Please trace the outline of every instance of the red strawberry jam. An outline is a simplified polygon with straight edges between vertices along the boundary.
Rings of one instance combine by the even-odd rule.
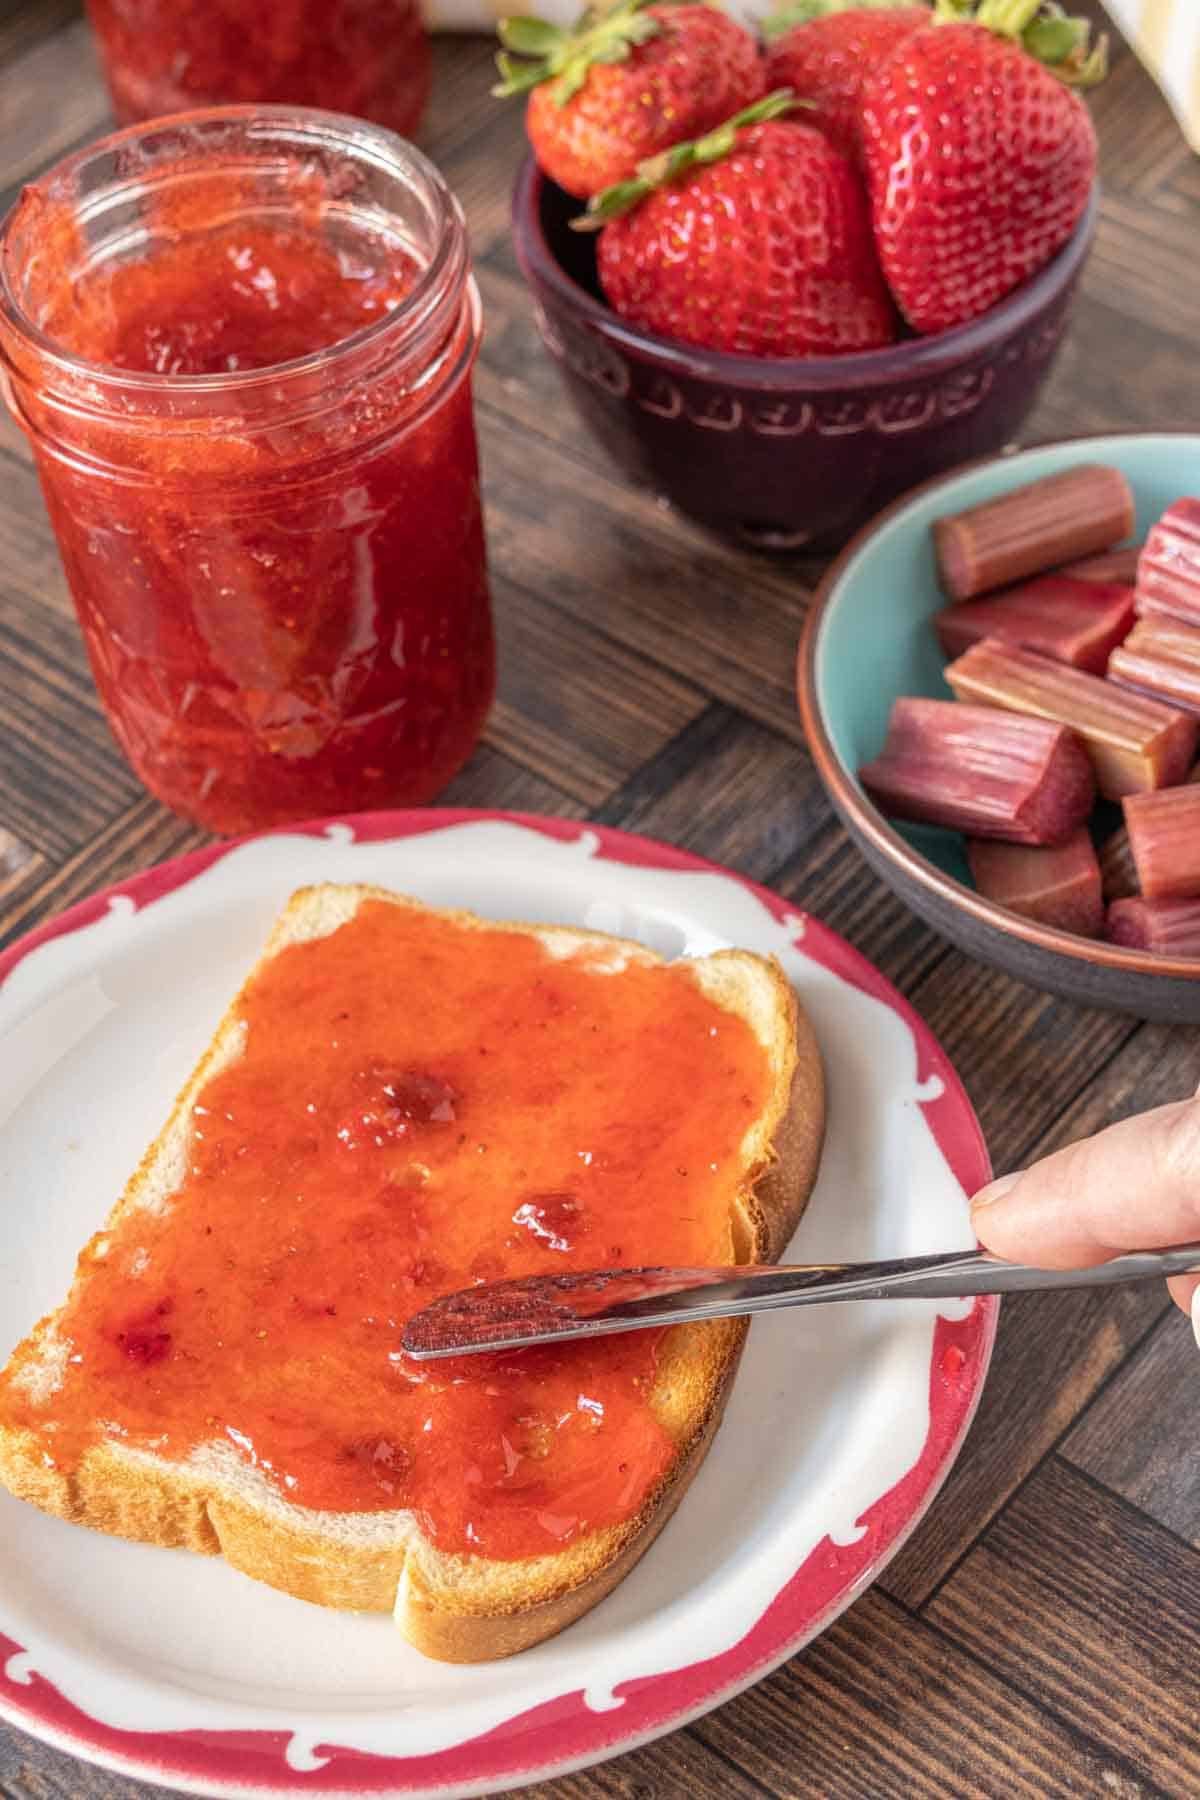
[[[430,83],[430,49],[417,0],[258,0],[251,9],[241,0],[88,0],[88,12],[102,53],[116,117],[126,123],[207,105],[278,103],[319,108],[373,120],[407,138],[419,124]]]
[[[121,134],[106,163],[101,145],[28,188],[0,234],[0,278],[20,303],[0,310],[0,346],[19,418],[28,429],[97,686],[116,737],[142,781],[166,804],[215,832],[240,832],[301,818],[425,802],[447,782],[473,749],[494,692],[494,659],[469,375],[480,330],[460,213],[431,168],[390,137],[354,127],[375,161],[367,175],[338,120],[292,128],[277,116],[197,114],[188,123]],[[137,231],[120,221],[121,176],[140,198]],[[403,215],[423,192],[425,244]],[[390,159],[396,163],[394,212],[381,202]]]
[[[201,1444],[222,1439],[288,1497],[312,1508],[351,1512],[410,1508],[440,1547],[510,1559],[554,1551],[585,1531],[633,1517],[668,1470],[675,1450],[651,1403],[660,1332],[430,1363],[413,1363],[399,1349],[405,1320],[437,1297],[480,1281],[603,1266],[617,1245],[628,1262],[698,1264],[732,1259],[728,1201],[737,1179],[740,1145],[771,1084],[766,1056],[747,1024],[707,999],[682,967],[629,965],[618,977],[596,976],[584,956],[552,957],[531,937],[488,929],[468,934],[436,916],[371,901],[330,936],[291,945],[259,970],[235,1004],[246,1031],[244,1055],[206,1083],[192,1109],[187,1174],[162,1213],[136,1212],[83,1253],[86,1284],[62,1317],[71,1352],[61,1389],[40,1405],[0,1378],[0,1417],[32,1428],[55,1466],[70,1470],[101,1430],[181,1459]],[[366,1096],[394,1125],[343,1141],[337,1127]]]

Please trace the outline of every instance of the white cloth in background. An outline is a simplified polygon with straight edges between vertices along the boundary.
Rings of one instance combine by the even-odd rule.
[[[1200,151],[1200,0],[1105,0],[1106,7],[1168,100],[1193,150]]]

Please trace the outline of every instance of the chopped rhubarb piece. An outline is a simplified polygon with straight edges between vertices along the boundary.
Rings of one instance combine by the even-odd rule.
[[[1094,799],[1094,781],[1086,752],[1071,732],[1052,724],[986,708],[918,698],[901,698],[893,704],[886,743],[880,756],[858,771],[864,786],[886,812],[905,819],[944,825],[978,837],[998,838],[1025,845],[1056,844],[1070,836],[1086,819]]]
[[[1200,898],[1200,787],[1190,784],[1159,793],[1130,794],[1123,802],[1125,821],[1142,896],[1148,900]]]
[[[1124,640],[1134,623],[1134,592],[1130,586],[1075,579],[1052,573],[997,594],[944,607],[934,618],[943,651],[951,659],[988,636],[1033,649],[1071,666],[1102,676],[1108,665],[1109,654]]]
[[[1149,901],[1138,897],[1115,900],[1107,911],[1106,935],[1116,944],[1185,959],[1200,959],[1200,900],[1169,900]]]
[[[1104,918],[1100,868],[1088,830],[1083,826],[1058,847],[1034,848],[1009,844],[970,840],[966,848],[976,889],[987,898],[1043,925],[1089,937],[1099,936]]]
[[[1200,625],[1200,498],[1184,498],[1170,507],[1151,531],[1139,561],[1137,583],[1137,609],[1140,614],[1164,614],[1194,625]]]
[[[1106,583],[1111,582],[1129,586],[1136,586],[1139,561],[1143,546],[1135,544],[1098,554],[1066,565],[1058,573],[1073,579]]]
[[[935,520],[932,527],[943,587],[951,600],[966,600],[1116,545],[1131,534],[1134,524],[1134,503],[1128,483],[1120,470],[1098,465],[1086,465],[1041,479],[963,512]]]
[[[1140,890],[1127,828],[1122,826],[1104,842],[1099,854],[1103,890],[1106,900],[1136,896]],[[1185,779],[1186,784],[1200,784],[1200,762],[1194,766]]]
[[[1108,679],[1124,687],[1159,698],[1185,711],[1200,715],[1200,630],[1163,615],[1140,619],[1126,640],[1113,650],[1108,666]]]
[[[1052,720],[1077,732],[1091,756],[1099,789],[1108,798],[1121,799],[1125,794],[1172,786],[1181,781],[1194,760],[1198,733],[1198,720],[1159,701],[1123,690],[1096,676],[1062,665],[1032,651],[989,639],[972,647],[945,670],[945,678],[959,699]]]

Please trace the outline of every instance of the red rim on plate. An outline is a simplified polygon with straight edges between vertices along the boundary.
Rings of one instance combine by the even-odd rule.
[[[517,1715],[480,1737],[434,1754],[405,1757],[371,1755],[333,1744],[316,1746],[324,1766],[303,1772],[286,1761],[290,1732],[265,1730],[141,1732],[114,1729],[73,1705],[46,1679],[21,1667],[22,1647],[0,1633],[0,1717],[75,1755],[149,1780],[210,1794],[465,1795],[552,1777],[631,1749],[690,1721],[762,1678],[831,1623],[877,1576],[923,1517],[951,1467],[978,1404],[997,1326],[998,1300],[980,1298],[962,1320],[937,1320],[929,1372],[930,1427],[918,1460],[905,1476],[860,1517],[857,1541],[843,1545],[826,1538],[807,1556],[739,1642],[719,1655],[613,1688],[620,1705],[597,1713],[578,1689]],[[934,1097],[920,1103],[930,1129],[957,1180],[968,1194],[987,1181],[990,1172],[982,1134],[961,1084],[935,1037],[906,1001],[865,959],[835,933],[741,875],[663,843],[588,823],[507,812],[431,809],[316,821],[261,835],[326,837],[332,826],[350,830],[356,842],[402,840],[464,824],[498,820],[569,843],[590,835],[602,859],[637,867],[720,875],[748,891],[777,922],[803,924],[796,951],[888,1006],[913,1031],[920,1079]],[[113,898],[127,895],[139,910],[188,883],[248,839],[210,846],[155,867],[83,900],[0,954],[0,983],[33,949],[55,937],[80,930],[106,914]]]

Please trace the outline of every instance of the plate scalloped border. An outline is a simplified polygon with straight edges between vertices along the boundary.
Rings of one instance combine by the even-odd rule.
[[[324,1743],[313,1748],[326,1760],[318,1769],[299,1770],[286,1757],[292,1734],[283,1731],[133,1732],[111,1728],[73,1705],[49,1681],[23,1667],[23,1648],[0,1632],[0,1716],[56,1747],[128,1775],[208,1795],[435,1796],[448,1800],[555,1777],[631,1749],[675,1729],[735,1696],[815,1638],[871,1584],[923,1518],[953,1465],[979,1402],[995,1338],[999,1301],[979,1298],[963,1319],[937,1319],[930,1365],[930,1422],[925,1442],[914,1466],[861,1516],[855,1541],[843,1545],[826,1538],[812,1550],[742,1639],[715,1657],[614,1688],[619,1706],[596,1713],[578,1689],[515,1716],[483,1735],[437,1753],[410,1757],[375,1756]],[[837,934],[742,874],[661,842],[583,821],[494,810],[426,809],[312,820],[260,835],[329,837],[332,830],[347,829],[357,841],[401,840],[483,820],[506,822],[568,843],[594,837],[597,856],[628,865],[722,876],[744,888],[779,924],[800,926],[793,939],[796,950],[891,1008],[914,1033],[928,1126],[965,1192],[975,1191],[991,1174],[982,1133],[960,1081],[931,1031],[892,985]],[[0,953],[0,985],[26,955],[55,937],[77,931],[103,917],[115,899],[126,895],[139,910],[191,881],[247,839],[223,841],[150,868],[78,902]]]

